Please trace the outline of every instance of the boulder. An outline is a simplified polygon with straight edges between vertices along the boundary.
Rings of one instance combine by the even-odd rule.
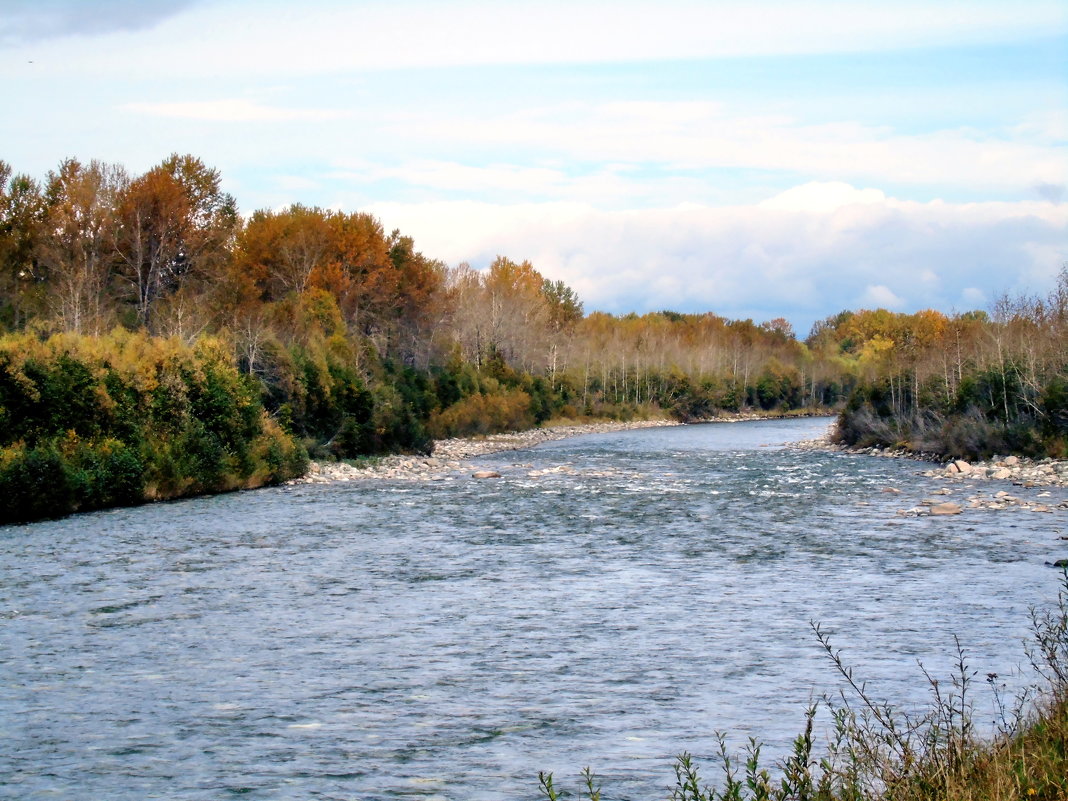
[[[953,515],[960,514],[963,510],[960,504],[953,502],[944,502],[932,505],[929,509],[929,514],[933,516]]]
[[[1011,478],[1012,474],[1011,471],[1005,468],[999,468],[990,473],[990,477],[993,479],[1002,480]]]
[[[956,472],[964,474],[971,472],[973,468],[969,463],[963,460],[956,460],[951,464],[956,468]]]
[[[1019,458],[1015,456],[1010,456],[1005,458],[1002,462],[1003,465],[1008,466],[1014,466],[1019,464]]]
[[[501,476],[500,472],[489,470],[481,470],[473,473],[472,477],[477,479],[500,478]]]

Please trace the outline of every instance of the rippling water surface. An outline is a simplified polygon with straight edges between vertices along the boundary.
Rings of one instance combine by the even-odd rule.
[[[551,770],[572,786],[578,769],[590,764],[616,798],[662,799],[672,784],[671,758],[682,750],[711,755],[714,730],[726,730],[738,747],[752,733],[775,755],[801,729],[807,701],[840,686],[808,627],[821,620],[876,694],[909,705],[927,697],[917,660],[944,676],[958,635],[976,670],[1006,674],[1022,659],[1028,607],[1052,602],[1059,575],[1042,563],[1064,555],[1064,515],[975,510],[954,518],[897,517],[940,486],[918,462],[787,450],[777,445],[823,431],[826,419],[666,428],[587,436],[478,460],[504,477],[476,482],[465,473],[440,482],[376,482],[280,488],[95,514],[0,530],[0,797],[26,799],[259,799],[536,799],[538,769]]]

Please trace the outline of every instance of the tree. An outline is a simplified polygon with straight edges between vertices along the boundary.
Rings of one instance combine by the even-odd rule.
[[[423,368],[428,367],[435,345],[435,335],[447,317],[445,286],[445,266],[442,262],[430,259],[415,250],[414,241],[411,237],[401,235],[400,230],[394,230],[388,240],[390,261],[397,277],[397,297],[394,308],[396,314],[393,331],[390,337],[390,349],[395,351],[407,365],[420,363]]]
[[[45,228],[49,234],[39,242],[39,259],[48,271],[54,314],[65,330],[80,333],[84,331],[99,334],[105,322],[112,271],[115,265],[115,232],[117,197],[128,181],[122,168],[93,161],[87,166],[72,158],[61,163],[58,171],[50,173],[45,192]]]
[[[47,273],[38,260],[38,245],[44,233],[44,202],[39,185],[31,178],[23,174],[13,175],[11,166],[0,160],[0,292],[0,312],[10,329],[21,329],[39,306]]]
[[[542,285],[542,294],[546,301],[548,309],[549,323],[553,330],[559,332],[571,329],[577,322],[583,318],[583,305],[576,292],[560,280],[554,281],[545,278]]]
[[[173,296],[177,299],[169,332],[182,334],[183,318],[189,298],[180,292],[184,284],[192,280],[211,281],[213,272],[228,255],[238,221],[235,202],[231,196],[221,191],[219,171],[208,168],[196,157],[174,155],[126,186],[119,200],[117,250],[121,259],[121,273],[132,289],[137,322],[150,330],[164,326],[154,326],[153,314],[162,299]]]
[[[451,331],[453,337],[459,346],[464,360],[481,368],[488,337],[487,332],[488,324],[485,293],[482,274],[465,262],[452,269],[447,269],[445,276],[445,290],[448,307],[451,313]]]
[[[570,341],[570,333],[583,317],[583,305],[575,292],[562,281],[552,281],[544,278],[541,291],[547,307],[549,336],[549,359],[550,385],[555,391],[558,366],[560,345]]]
[[[489,304],[488,315],[489,346],[500,354],[507,362],[533,369],[538,361],[536,354],[548,321],[548,305],[542,290],[544,279],[527,260],[519,264],[499,255],[491,264],[484,280],[486,299]]]
[[[241,264],[241,269],[260,283],[266,300],[279,300],[291,293],[300,294],[309,288],[313,274],[323,268],[335,248],[334,233],[328,213],[317,207],[309,207],[295,204],[280,212],[261,210],[254,213],[238,237],[236,257]]]
[[[332,243],[328,258],[314,274],[312,284],[331,292],[338,300],[340,307],[353,331],[373,338],[380,333],[393,308],[396,298],[398,279],[388,253],[388,246],[381,223],[372,215],[363,213],[329,215]]]

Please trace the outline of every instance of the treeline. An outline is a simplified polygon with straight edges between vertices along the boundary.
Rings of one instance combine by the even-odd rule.
[[[275,430],[315,458],[426,450],[436,437],[526,428],[554,418],[673,416],[688,421],[746,408],[777,412],[848,407],[842,427],[845,442],[927,443],[946,420],[983,418],[1015,447],[1056,451],[1064,441],[1064,295],[1040,301],[1014,301],[997,310],[948,317],[932,310],[904,316],[880,310],[841,313],[819,324],[800,342],[787,321],[729,320],[710,313],[587,314],[573,289],[542,276],[532,264],[499,256],[486,270],[447,265],[420,252],[411,237],[385,229],[374,216],[298,205],[239,216],[234,198],[222,191],[220,174],[192,155],[173,155],[141,175],[130,175],[121,165],[65,160],[41,182],[0,162],[0,329],[6,331],[0,411],[5,420],[1,471],[60,457],[71,470],[70,487],[87,487],[82,463],[64,438],[72,430],[94,454],[105,441],[121,442],[140,461],[144,497],[162,497],[280,479],[297,469],[296,451],[277,469],[250,465],[256,438]],[[98,383],[110,375],[156,375],[161,383],[182,384],[193,399],[205,349],[213,352],[212,374],[250,405],[240,447],[233,433],[204,429],[225,455],[224,465],[204,474],[202,461],[174,452],[180,480],[157,478],[158,446],[196,450],[199,434],[178,435],[144,416],[139,437],[63,416],[31,430],[22,425],[34,394],[69,370],[72,387],[86,371]],[[70,509],[122,501],[73,488]],[[100,401],[111,389],[89,380],[82,388]],[[946,451],[972,439],[945,437]],[[74,404],[99,422],[103,413]]]
[[[840,417],[837,432],[840,442],[855,446],[879,445],[971,459],[1014,453],[1036,457],[1068,457],[1068,268],[1062,269],[1056,287],[1045,297],[1002,297],[990,312],[971,312],[949,318],[931,311],[908,316],[881,311],[841,314],[818,325],[809,339],[810,348],[836,353],[858,353],[858,383]]]

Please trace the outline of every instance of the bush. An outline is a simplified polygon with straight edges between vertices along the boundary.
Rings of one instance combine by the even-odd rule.
[[[237,373],[227,342],[205,336],[192,349],[180,342],[119,331],[102,338],[59,335],[45,341],[27,335],[0,337],[0,496],[5,500],[0,520],[10,522],[58,516],[72,512],[196,493],[228,490],[293,477],[306,469],[306,452],[264,414],[257,379]],[[323,413],[334,415],[361,408],[362,386],[353,372],[340,376],[334,385],[315,371],[316,384],[324,391]],[[340,388],[336,400],[324,395],[333,386]]]
[[[522,390],[514,389],[491,395],[473,395],[434,415],[430,420],[429,429],[435,438],[444,438],[495,433],[528,429],[534,425],[534,418],[531,412],[531,396]]]
[[[50,446],[37,447],[29,450],[20,445],[5,450],[0,463],[0,497],[5,501],[0,507],[0,523],[15,523],[38,519],[63,516],[77,509],[75,481],[71,471],[55,448]]]

